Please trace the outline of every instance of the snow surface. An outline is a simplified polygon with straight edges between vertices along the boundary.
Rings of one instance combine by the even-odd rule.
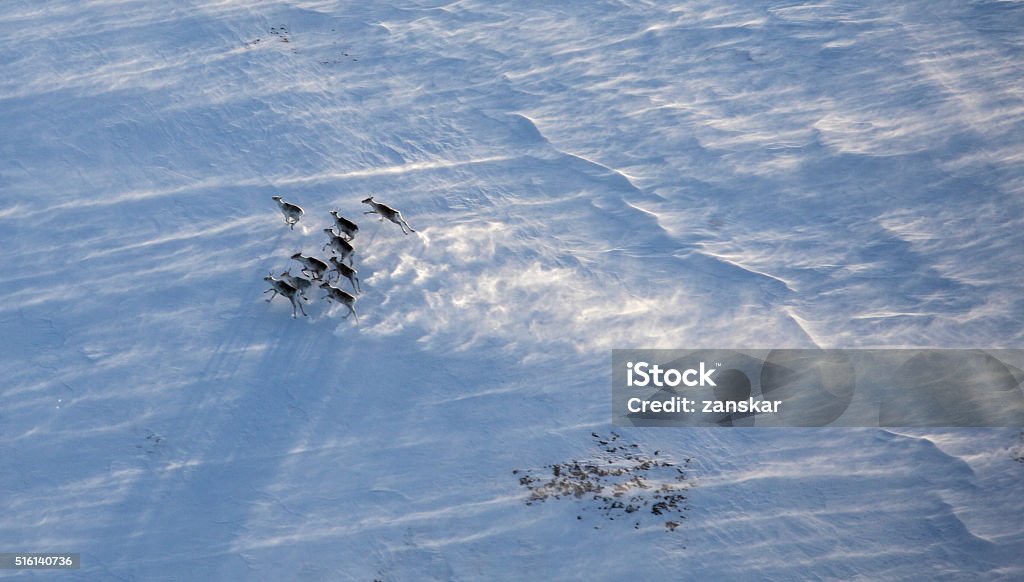
[[[802,2],[645,1],[405,3],[193,1],[187,2],[8,0],[0,13],[0,239],[4,251],[0,309],[0,551],[81,551],[79,571],[0,571],[0,577],[89,580],[860,579],[1021,579],[1024,575],[1024,449],[1019,430],[627,430],[623,437],[678,464],[690,457],[688,519],[673,532],[655,518],[610,521],[573,498],[525,506],[526,492],[512,473],[598,455],[591,433],[610,430],[609,349],[631,347],[1024,347],[1024,4],[1018,0]],[[292,320],[287,300],[263,301],[264,275],[291,266],[288,254],[319,251],[332,208],[359,221],[360,327],[316,298],[308,319]],[[368,194],[399,207],[419,235],[361,215]],[[307,209],[296,231],[289,231],[270,196],[277,194]]]

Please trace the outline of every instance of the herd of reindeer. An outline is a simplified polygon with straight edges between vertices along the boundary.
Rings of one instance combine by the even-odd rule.
[[[321,250],[330,249],[331,253],[326,262],[316,257],[297,252],[289,257],[302,265],[301,273],[306,276],[292,275],[290,268],[275,277],[272,273],[263,278],[272,286],[263,293],[273,293],[268,302],[279,294],[290,300],[293,310],[292,317],[297,319],[297,311],[307,316],[300,299],[310,300],[306,293],[316,281],[327,292],[325,299],[346,306],[349,311],[344,317],[352,315],[358,326],[358,316],[355,310],[356,296],[362,293],[353,258],[355,249],[352,242],[359,230],[357,224],[339,214],[335,209],[330,212],[334,220],[334,227],[322,229],[328,235],[328,241]],[[386,219],[400,226],[405,235],[415,231],[405,220],[400,212],[370,196],[360,202],[371,206],[364,214],[377,214],[380,221]],[[284,201],[281,196],[272,196],[273,200],[278,204],[288,226],[292,231],[305,213],[300,206]],[[342,278],[347,279],[352,289],[350,293],[338,287]],[[330,282],[334,273],[334,285]]]

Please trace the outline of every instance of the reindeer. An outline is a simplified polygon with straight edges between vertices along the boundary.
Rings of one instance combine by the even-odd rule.
[[[304,310],[300,302],[296,300],[295,296],[298,291],[297,289],[283,280],[274,278],[271,272],[264,280],[271,284],[271,288],[263,292],[266,293],[271,292],[275,293],[266,301],[270,302],[277,294],[281,294],[290,300],[293,308],[293,318],[297,318],[296,311],[297,306],[304,316],[308,316]]]
[[[306,292],[312,285],[311,281],[300,276],[293,276],[290,272],[290,268],[279,275],[281,280],[293,287],[297,290],[302,298],[308,301],[309,299],[306,294]]]
[[[342,276],[343,277],[347,278],[356,294],[361,294],[359,280],[356,276],[357,272],[353,267],[345,264],[337,258],[332,256],[327,260],[334,268],[338,275],[338,282]]]
[[[298,223],[301,217],[304,213],[303,209],[297,205],[289,203],[284,201],[281,196],[273,196],[272,199],[277,202],[285,218],[286,223],[293,231],[295,223]]]
[[[329,213],[334,217],[336,227],[339,233],[346,236],[349,241],[353,240],[359,229],[358,225],[342,216],[337,211],[333,210]]]
[[[323,274],[328,270],[328,265],[319,259],[309,256],[302,255],[302,253],[294,253],[291,258],[303,264],[302,272],[315,280],[322,280]]]
[[[349,310],[350,314],[354,316],[357,325],[359,325],[358,318],[354,306],[356,299],[354,296],[336,287],[325,281],[319,286],[327,291],[326,300],[345,305]],[[344,317],[347,318],[348,314]]]
[[[354,264],[352,256],[354,252],[354,248],[350,242],[336,233],[330,228],[322,230],[328,234],[329,240],[321,249],[325,250],[329,247],[335,252],[339,254],[342,261],[348,259],[350,265]]]
[[[380,217],[380,221],[387,219],[392,222],[399,225],[402,229],[403,233],[407,235],[410,232],[417,232],[405,221],[400,212],[392,208],[386,204],[374,201],[373,195],[361,201],[364,203],[370,205],[372,209],[363,213],[365,214],[378,214]],[[408,227],[408,233],[406,230]]]

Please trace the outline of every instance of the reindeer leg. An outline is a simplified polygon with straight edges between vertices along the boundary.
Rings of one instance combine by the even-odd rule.
[[[345,303],[345,306],[348,307],[348,313],[341,319],[346,320],[348,319],[348,316],[355,316],[355,321],[355,325],[359,325],[359,316],[355,315],[355,307],[354,307],[347,303]]]
[[[297,305],[304,316],[308,317],[308,314],[305,312],[301,302],[295,301],[293,297],[293,315],[294,313],[294,306]]]
[[[271,288],[265,291],[264,290],[264,294],[268,292],[272,292],[274,293],[270,298],[265,301],[269,302],[273,301],[272,300],[278,293],[276,289]]]

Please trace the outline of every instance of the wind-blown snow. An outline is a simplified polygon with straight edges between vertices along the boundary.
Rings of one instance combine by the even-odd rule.
[[[184,3],[15,1],[0,13],[0,224],[4,253],[0,308],[0,551],[81,551],[83,569],[61,575],[81,580],[592,579],[654,578],[1010,579],[1024,577],[1024,511],[1020,430],[630,430],[628,437],[677,461],[692,457],[689,519],[675,532],[650,518],[641,525],[579,516],[585,504],[567,499],[529,507],[512,471],[593,456],[591,434],[610,423],[609,349],[632,347],[1024,347],[1024,5],[1015,1],[722,2],[406,3],[192,1]],[[355,262],[363,282],[358,327],[314,296],[309,319],[291,320],[287,301],[262,302],[266,271],[298,270],[292,252],[319,253],[332,208],[360,223]],[[418,234],[361,215],[370,193],[400,209]],[[303,205],[304,221],[289,232],[271,195]]]

